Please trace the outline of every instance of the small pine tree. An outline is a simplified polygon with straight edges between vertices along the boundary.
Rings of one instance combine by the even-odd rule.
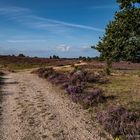
[[[136,59],[137,53],[140,49],[140,6],[140,0],[117,0],[118,3],[120,8],[120,11],[116,12],[114,19],[114,20],[109,23],[106,28],[105,34],[98,43],[96,47],[91,47],[95,49],[96,49],[101,53],[100,57],[105,60],[107,65],[106,70],[107,74],[110,74],[110,69],[113,61],[121,61],[119,60],[133,61]]]

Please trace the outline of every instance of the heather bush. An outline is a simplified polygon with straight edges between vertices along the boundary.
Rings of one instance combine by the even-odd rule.
[[[55,73],[53,69],[54,68],[49,68],[45,70],[43,74],[42,72],[42,77],[44,78],[48,78],[48,76],[54,74]]]
[[[98,83],[103,84],[108,82],[109,81],[107,77],[106,78],[106,74],[105,76],[103,72],[99,72],[99,73],[94,74],[96,73],[87,73],[87,77],[86,75],[87,79],[87,82],[92,83],[96,83],[94,82]]]
[[[70,96],[73,102],[77,103],[81,103],[81,102],[83,98],[84,92],[83,93],[83,88],[80,86],[75,86],[69,85],[66,89],[67,92]]]
[[[70,82],[72,85],[80,85],[81,82],[86,82],[86,74],[88,74],[84,71],[78,70],[79,71],[75,71],[71,72],[69,76]]]
[[[51,74],[55,73],[54,72],[53,68],[41,68],[37,70],[32,72],[33,73],[37,73],[39,77],[46,78]]]
[[[49,76],[48,79],[50,81],[54,84],[58,85],[62,84],[61,85],[65,83],[68,83],[68,80],[67,75],[58,73],[56,73],[54,74]]]
[[[78,103],[82,103],[82,101],[84,94],[80,93],[82,94],[76,94],[72,93],[71,95],[70,93],[70,96],[73,102]]]
[[[64,82],[66,83],[62,83],[60,87],[63,89],[64,89],[68,88],[69,84],[69,82]]]
[[[96,76],[96,75],[92,73],[88,73],[87,76],[87,82],[93,83],[91,82],[97,82],[99,80],[99,76]]]
[[[87,106],[98,105],[96,104],[101,103],[105,101],[105,97],[102,90],[100,89],[95,89],[91,92],[89,92],[85,93],[85,94],[83,98],[83,105],[85,106]]]
[[[138,138],[140,135],[140,119],[137,114],[128,111],[124,108],[119,106],[120,107],[112,107],[105,111],[101,112],[97,114],[97,119],[100,124],[102,124],[106,131],[108,131],[114,138],[119,137],[120,137],[125,140],[138,140]]]
[[[47,81],[54,82],[55,82],[57,78],[59,75],[60,74],[55,72],[51,74],[50,74],[47,79],[49,80]]]
[[[86,86],[87,82],[91,81],[94,82],[99,78],[94,75],[96,74],[91,74],[85,71],[81,70],[75,70],[73,71],[68,75],[64,73],[57,72],[51,68],[41,68],[43,69],[39,69],[37,72],[39,76],[45,78],[53,84],[58,85],[63,89],[65,89],[68,94],[69,94],[71,98],[74,102],[78,102],[88,107],[89,106],[95,105],[104,101],[105,99],[104,94],[103,96],[103,91],[99,89],[95,89],[91,92],[85,92],[86,88]]]
[[[0,72],[0,76],[6,75],[5,74],[5,73],[1,71]]]
[[[67,93],[72,94],[82,93],[83,91],[83,90],[80,86],[76,86],[70,85],[66,88]]]

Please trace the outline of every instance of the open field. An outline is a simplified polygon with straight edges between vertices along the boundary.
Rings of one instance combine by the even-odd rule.
[[[107,140],[111,139],[122,140],[139,140],[140,116],[140,64],[136,63],[135,64],[126,62],[114,63],[111,76],[107,76],[104,72],[105,63],[96,61],[86,62],[78,60],[56,60],[33,58],[24,58],[0,57],[0,64],[3,70],[7,70],[7,74],[3,76],[1,88],[0,111],[0,117],[1,121],[0,126],[0,139],[5,140],[11,140],[15,139],[24,140],[39,140],[43,139],[50,140],[96,140],[100,139]],[[130,125],[132,129],[125,129]],[[111,127],[110,125],[110,121],[106,118],[110,118],[111,122]],[[119,123],[123,124],[120,129]],[[104,118],[101,117],[105,111]],[[108,116],[106,110],[110,112]],[[37,69],[41,67],[46,67],[41,69]],[[20,66],[16,66],[18,62]],[[114,127],[118,127],[114,131]],[[117,119],[113,117],[118,116]],[[118,132],[122,130],[125,132]],[[125,124],[121,121],[124,120]],[[113,113],[119,113],[114,115]],[[110,111],[109,108],[113,109]],[[110,130],[106,129],[109,127]],[[11,72],[11,70],[16,72]],[[110,116],[111,112],[112,116]],[[104,120],[104,124],[102,120]]]
[[[78,61],[79,60],[69,59],[56,59],[40,58],[36,58],[24,57],[8,56],[0,56],[0,67],[2,68],[6,68],[12,70],[16,70],[25,69],[34,68],[46,66],[56,66],[71,65],[74,63],[77,63]]]

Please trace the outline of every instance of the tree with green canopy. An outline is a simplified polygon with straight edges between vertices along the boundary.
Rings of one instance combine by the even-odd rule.
[[[117,0],[117,2],[119,5],[120,9],[119,11],[115,13],[114,20],[110,22],[109,23],[106,28],[104,36],[101,38],[96,47],[92,46],[92,48],[97,49],[100,53],[100,57],[104,60],[105,60],[107,65],[106,70],[109,75],[112,62],[115,61],[125,60],[126,61],[133,61],[136,59],[137,55],[137,54],[140,50],[140,0]]]

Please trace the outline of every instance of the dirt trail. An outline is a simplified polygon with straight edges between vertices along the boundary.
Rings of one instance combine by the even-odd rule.
[[[60,93],[61,92],[58,88],[53,88],[52,85],[45,80],[40,78],[35,75],[31,74],[28,71],[24,72],[13,73],[5,76],[5,84],[3,88],[3,102],[1,106],[3,107],[2,117],[0,125],[0,140],[101,140],[108,139],[100,136],[101,134],[98,129],[97,124],[92,122],[89,115],[86,110],[83,110],[80,106],[73,103],[67,97]]]

